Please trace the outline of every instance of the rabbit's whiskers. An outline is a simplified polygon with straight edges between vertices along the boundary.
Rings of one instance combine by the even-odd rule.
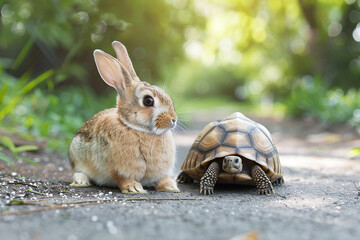
[[[176,126],[173,130],[174,133],[177,134],[190,133],[190,130],[189,129],[185,124],[180,121],[178,121]]]

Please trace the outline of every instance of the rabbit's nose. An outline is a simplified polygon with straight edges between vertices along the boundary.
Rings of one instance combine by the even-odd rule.
[[[175,119],[171,119],[172,124],[172,128],[176,126],[177,120]]]

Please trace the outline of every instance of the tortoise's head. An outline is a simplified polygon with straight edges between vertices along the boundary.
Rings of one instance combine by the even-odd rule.
[[[237,173],[241,172],[242,168],[243,168],[242,159],[238,156],[227,156],[225,157],[224,157],[222,165],[223,170],[228,173]]]

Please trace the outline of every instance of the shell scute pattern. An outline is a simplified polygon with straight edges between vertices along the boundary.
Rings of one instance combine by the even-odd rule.
[[[275,155],[275,154],[273,151],[274,147],[272,146],[274,145],[271,140],[267,137],[264,136],[264,133],[257,128],[253,130],[249,136],[250,136],[251,142],[253,143],[252,145],[257,151],[258,152],[265,154],[269,157]]]
[[[219,139],[221,139],[224,133],[222,129],[216,126],[213,127],[213,128],[208,131],[200,141],[198,146],[197,148],[200,152],[204,153],[208,151],[210,149],[214,149],[218,147],[219,147],[220,144]]]
[[[249,138],[249,134],[247,133],[237,132],[234,134],[227,134],[225,135],[225,139],[223,143],[225,145],[233,147],[237,149],[240,148],[247,148],[251,147],[251,142]]]
[[[214,159],[221,158],[230,155],[238,155],[246,158],[259,164],[272,181],[276,180],[283,175],[283,171],[279,159],[278,153],[270,134],[268,130],[262,125],[253,121],[242,114],[237,112],[219,121],[215,121],[208,124],[201,132],[190,149],[189,153],[181,168],[184,171],[196,180],[200,179],[207,168]],[[248,174],[244,173],[233,174],[222,172],[219,176],[219,182],[230,183],[247,184],[251,178]]]

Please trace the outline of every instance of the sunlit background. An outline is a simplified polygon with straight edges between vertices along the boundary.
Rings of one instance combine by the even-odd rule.
[[[213,108],[228,107],[251,114],[311,118],[327,125],[342,123],[350,124],[360,132],[360,0],[245,0],[160,0],[156,1],[136,0],[129,1],[119,0],[106,1],[92,0],[24,0],[8,1],[0,0],[0,127],[49,139],[49,148],[65,152],[70,140],[79,127],[91,116],[102,109],[115,106],[115,91],[102,82],[96,70],[92,55],[94,49],[99,48],[112,54],[111,41],[116,40],[123,42],[128,50],[140,79],[162,87],[173,97],[177,110],[184,121],[194,112]]]

